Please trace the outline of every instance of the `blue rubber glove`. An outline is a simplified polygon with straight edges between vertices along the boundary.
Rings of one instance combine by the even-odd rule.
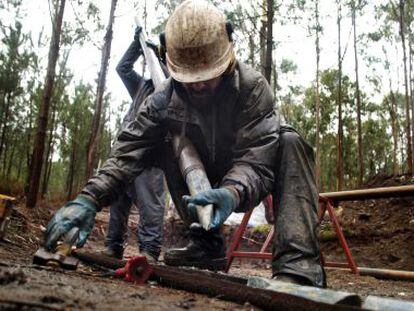
[[[76,247],[82,247],[85,243],[94,226],[95,218],[98,207],[97,203],[89,196],[80,194],[76,199],[67,203],[56,212],[48,224],[45,234],[45,246],[49,251],[54,249],[58,240],[62,239],[64,235],[74,227],[79,227],[79,235]]]
[[[214,209],[213,213],[213,217],[210,229],[216,229],[222,226],[225,221],[230,215],[238,206],[240,202],[239,196],[236,190],[232,188],[228,187],[221,187],[223,188],[214,189],[203,191],[193,196],[183,196],[183,203],[187,206],[190,216],[194,219],[198,219],[197,215],[196,206],[204,206],[209,204],[213,204]]]

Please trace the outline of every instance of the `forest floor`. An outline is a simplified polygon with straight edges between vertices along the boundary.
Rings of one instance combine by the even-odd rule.
[[[59,204],[50,204],[34,210],[28,210],[21,204],[17,204],[12,210],[12,217],[6,237],[9,242],[0,242],[0,310],[86,309],[113,310],[139,309],[162,310],[260,310],[249,304],[241,305],[210,297],[162,287],[155,283],[138,286],[120,280],[102,276],[101,270],[81,264],[76,271],[67,271],[31,265],[33,254],[41,244],[42,230]],[[414,198],[375,200],[343,203],[336,211],[357,265],[364,267],[394,269],[414,271]],[[414,282],[382,280],[367,276],[355,276],[349,272],[337,270],[327,270],[328,288],[356,293],[362,296],[374,295],[414,301]],[[270,262],[261,260],[242,260],[236,259],[229,273],[246,277],[255,275],[266,277],[272,276]],[[328,221],[322,222],[321,247],[326,260],[346,261],[340,243],[328,232],[332,230]],[[187,240],[180,235],[184,230],[183,225],[174,217],[166,215],[164,247],[184,245]],[[108,218],[108,212],[104,210],[98,217],[92,234],[85,247],[92,249],[102,249]],[[258,249],[265,238],[265,233],[249,230],[241,248],[252,250]],[[411,182],[400,178],[378,178],[365,186],[373,187],[402,185]],[[130,234],[125,256],[137,255],[135,234]],[[135,232],[139,215],[133,214],[130,218],[130,232]],[[236,228],[226,228],[228,240]]]

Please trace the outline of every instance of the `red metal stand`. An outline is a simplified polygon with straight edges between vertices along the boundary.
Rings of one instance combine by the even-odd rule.
[[[322,261],[325,267],[335,267],[348,268],[354,273],[358,275],[359,271],[346,240],[341,227],[333,209],[333,202],[325,198],[320,196],[319,199],[320,208],[319,213],[319,222],[321,222],[327,210],[331,220],[334,228],[339,240],[346,257],[348,263],[332,262],[326,262],[321,254]]]
[[[266,249],[267,249],[273,237],[274,232],[274,228],[273,226],[266,239],[266,240],[261,249],[260,252],[247,252],[237,251],[237,247],[238,248],[246,228],[249,220],[254,209],[252,209],[246,212],[239,227],[235,233],[233,237],[231,245],[229,250],[227,254],[228,261],[227,266],[225,271],[228,272],[233,261],[235,257],[242,258],[248,258],[269,259],[273,258],[271,253],[266,253]],[[266,209],[272,209],[273,202],[271,194],[263,202]]]
[[[237,251],[242,238],[253,210],[250,210],[245,214],[239,227],[235,233],[229,250],[227,254],[228,262],[226,269],[226,272],[228,272],[235,257],[242,258],[272,259],[272,253],[265,252],[267,249],[274,236],[274,226],[273,226],[266,239],[260,251],[258,252],[247,252]],[[323,217],[327,209],[334,228],[345,254],[348,263],[330,262],[326,262],[321,254],[323,265],[329,267],[336,267],[349,268],[354,274],[359,274],[358,268],[354,260],[343,233],[340,225],[333,210],[333,203],[325,198],[321,197],[319,198],[320,208],[318,217],[320,222],[322,221]],[[273,204],[272,197],[269,195],[263,202],[265,208],[273,210]]]

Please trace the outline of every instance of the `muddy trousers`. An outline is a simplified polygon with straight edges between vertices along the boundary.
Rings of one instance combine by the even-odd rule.
[[[128,232],[128,220],[132,204],[136,205],[139,211],[138,240],[140,251],[146,251],[155,257],[159,256],[161,249],[163,234],[163,224],[165,204],[165,197],[163,173],[159,168],[148,168],[136,178],[127,191],[111,206],[108,233],[106,238],[105,245],[117,253],[122,253]]]
[[[273,193],[274,205],[274,211],[276,216],[272,263],[273,275],[284,274],[293,274],[305,279],[314,286],[325,287],[326,283],[325,273],[321,263],[318,235],[318,221],[317,217],[318,199],[318,193],[315,181],[314,171],[315,167],[314,154],[312,148],[289,126],[281,126],[280,136],[276,161],[275,182],[275,188]]]
[[[314,157],[312,148],[289,126],[281,126],[275,168],[275,185],[273,193],[276,214],[274,245],[272,264],[273,275],[282,274],[293,274],[303,278],[313,285],[321,287],[325,286],[325,274],[321,264],[318,237],[317,232],[318,228],[317,215],[318,192],[316,187],[314,173]],[[164,159],[169,159],[169,161],[162,161],[162,165],[167,181],[170,193],[179,215],[188,226],[192,220],[183,206],[181,200],[182,196],[189,193],[178,166],[177,161],[172,160],[174,156],[170,148],[166,148]],[[193,239],[204,245],[212,253],[215,249],[216,254],[224,254],[224,238],[219,229],[215,231],[204,231],[202,239],[190,233]]]

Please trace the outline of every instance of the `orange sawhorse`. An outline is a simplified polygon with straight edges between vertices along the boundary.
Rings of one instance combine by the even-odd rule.
[[[321,222],[326,212],[327,211],[345,254],[347,261],[346,263],[334,262],[329,262],[325,261],[321,253],[321,256],[323,265],[327,267],[334,267],[349,268],[354,274],[359,274],[358,268],[347,243],[339,223],[333,209],[334,202],[320,196],[319,199],[319,212],[318,214],[319,222]],[[246,212],[239,227],[233,236],[232,242],[229,250],[227,254],[228,262],[226,269],[226,272],[228,272],[235,257],[242,258],[272,259],[272,253],[266,252],[274,236],[274,227],[273,225],[266,239],[259,252],[253,252],[237,251],[242,238],[253,210],[252,209]],[[273,203],[272,197],[270,194],[263,202],[265,208],[272,209]]]

